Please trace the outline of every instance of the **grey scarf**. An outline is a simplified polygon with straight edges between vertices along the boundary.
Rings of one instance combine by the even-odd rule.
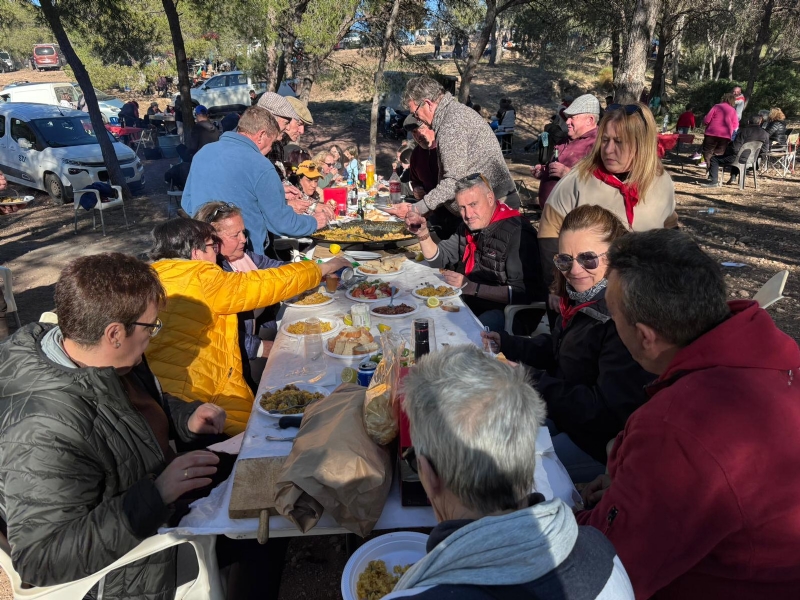
[[[569,298],[577,304],[581,304],[593,300],[595,296],[607,287],[607,279],[603,278],[596,284],[589,289],[583,292],[578,292],[567,282],[566,287]]]
[[[572,551],[578,535],[578,526],[571,510],[560,498],[550,500],[506,515],[484,517],[455,531],[405,573],[396,586],[394,592],[417,587],[441,585],[519,585],[541,577],[562,563]]]
[[[69,357],[63,347],[63,335],[59,327],[55,327],[50,330],[42,337],[41,344],[42,351],[48,359],[59,365],[69,368],[79,368]]]

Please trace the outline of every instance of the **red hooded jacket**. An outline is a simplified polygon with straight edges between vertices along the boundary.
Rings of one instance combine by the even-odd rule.
[[[579,524],[597,527],[613,542],[632,582],[637,600],[648,598],[691,600],[800,598],[800,352],[796,343],[776,327],[768,314],[753,301],[733,301],[730,318],[677,353],[667,370],[648,389],[651,399],[632,414],[616,441],[608,463],[612,483],[596,508],[576,514]]]

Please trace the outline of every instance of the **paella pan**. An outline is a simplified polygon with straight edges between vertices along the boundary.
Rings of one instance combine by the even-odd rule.
[[[407,246],[416,243],[416,237],[407,230],[403,222],[388,222],[355,221],[337,226],[329,226],[319,230],[310,237],[316,241],[318,245],[327,246],[334,243],[344,247],[353,247],[358,246],[375,249],[389,248],[397,246]]]

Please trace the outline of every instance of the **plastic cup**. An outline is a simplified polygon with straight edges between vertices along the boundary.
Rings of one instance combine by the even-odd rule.
[[[329,293],[335,293],[338,287],[340,280],[339,274],[332,273],[328,275],[327,274],[325,282],[326,288]]]

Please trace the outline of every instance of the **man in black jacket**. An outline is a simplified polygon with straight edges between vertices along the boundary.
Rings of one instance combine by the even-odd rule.
[[[739,130],[735,140],[728,145],[725,154],[720,156],[714,155],[711,160],[710,167],[711,181],[700,186],[703,187],[716,187],[721,185],[718,178],[718,174],[720,165],[731,165],[736,169],[736,158],[741,148],[745,143],[758,141],[762,143],[760,153],[760,160],[766,160],[767,154],[769,147],[769,135],[761,126],[761,116],[755,115],[750,117],[749,121],[747,126]],[[727,184],[738,183],[738,175],[732,174]]]
[[[199,105],[194,109],[195,125],[191,131],[190,139],[186,144],[190,157],[193,157],[204,145],[219,141],[220,132],[216,127],[209,119],[208,109],[204,105]]]
[[[406,217],[406,224],[418,237],[422,252],[430,266],[444,269],[445,283],[461,289],[464,301],[484,325],[497,332],[504,328],[504,307],[509,304],[527,304],[536,300],[544,300],[546,292],[540,267],[537,235],[530,223],[523,219],[519,212],[496,200],[489,183],[484,175],[476,173],[455,181],[455,197],[463,222],[452,237],[437,244],[431,237],[424,217],[413,210]]]

